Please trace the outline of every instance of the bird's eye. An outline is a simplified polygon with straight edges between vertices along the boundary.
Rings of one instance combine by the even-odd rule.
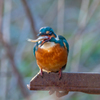
[[[46,31],[46,34],[49,34],[50,31]]]

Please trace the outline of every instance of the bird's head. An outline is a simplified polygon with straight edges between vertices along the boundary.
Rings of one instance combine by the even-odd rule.
[[[43,43],[44,45],[44,43],[49,41],[49,39],[50,41],[52,37],[56,38],[57,37],[52,28],[47,26],[48,27],[44,27],[40,28],[39,33],[37,36],[39,37],[35,40],[28,39],[30,40],[27,41],[34,42],[42,41]]]
[[[40,27],[39,34],[36,36],[45,36],[52,37],[56,37],[56,35],[51,27],[42,27],[41,29]]]

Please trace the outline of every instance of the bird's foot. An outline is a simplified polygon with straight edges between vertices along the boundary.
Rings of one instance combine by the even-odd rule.
[[[40,70],[40,74],[43,79],[43,72],[41,68]]]
[[[62,74],[62,72],[61,67],[58,73],[59,75],[59,79],[60,81]]]

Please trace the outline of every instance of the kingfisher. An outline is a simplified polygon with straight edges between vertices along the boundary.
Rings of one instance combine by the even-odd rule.
[[[40,28],[39,33],[37,36],[38,36],[38,38],[34,40],[30,39],[28,39],[28,41],[33,42],[35,42],[35,45],[33,49],[33,53],[36,59],[38,67],[40,68],[40,75],[43,76],[43,73],[44,71],[49,73],[50,72],[58,72],[59,74],[59,79],[61,78],[62,70],[65,69],[67,62],[68,55],[69,51],[69,45],[67,41],[64,37],[60,35],[56,35],[52,28],[48,26],[46,27],[44,27]]]

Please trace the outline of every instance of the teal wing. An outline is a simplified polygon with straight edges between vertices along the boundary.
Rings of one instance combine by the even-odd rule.
[[[38,47],[42,42],[42,40],[40,43],[36,42],[33,48],[33,53],[35,57],[35,52],[37,51]]]
[[[64,42],[67,49],[68,54],[69,52],[69,45],[67,41],[63,36],[59,35],[58,34],[59,39],[63,41]]]
[[[33,48],[33,53],[35,57],[35,51],[37,51],[38,46],[38,42],[36,42]]]

